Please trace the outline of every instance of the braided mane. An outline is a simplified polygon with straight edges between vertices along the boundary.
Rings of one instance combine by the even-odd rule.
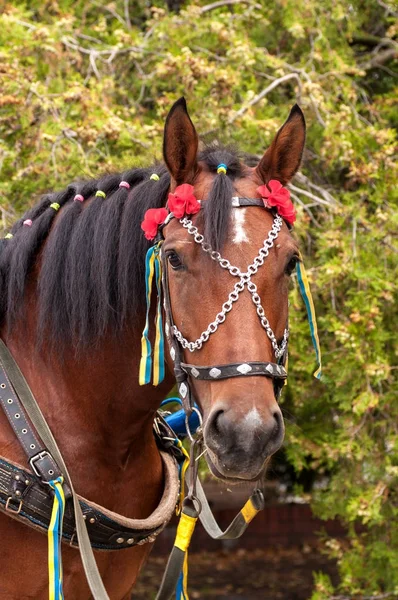
[[[149,245],[141,230],[141,223],[147,209],[165,207],[170,183],[170,176],[164,164],[156,164],[150,167],[133,169],[122,174],[107,175],[100,179],[71,184],[61,192],[47,195],[13,225],[11,238],[2,240],[0,256],[0,323],[10,327],[22,316],[27,308],[24,301],[27,283],[37,280],[38,318],[38,333],[47,335],[57,348],[73,345],[78,349],[96,343],[106,334],[116,335],[142,311],[145,297],[144,270],[144,258]],[[213,144],[207,147],[198,157],[216,174],[213,185],[201,216],[205,237],[214,248],[221,248],[227,234],[230,211],[230,199],[234,194],[233,180],[241,175],[240,157],[236,151]],[[228,175],[216,175],[218,163],[225,163],[228,168]],[[128,182],[130,189],[118,186],[122,180]],[[73,200],[77,193],[84,197],[84,202]],[[105,198],[94,195],[99,190],[105,193]],[[159,180],[150,179],[151,173],[157,173]],[[59,212],[50,205],[55,203],[59,204]],[[31,226],[23,225],[26,220],[32,220]]]

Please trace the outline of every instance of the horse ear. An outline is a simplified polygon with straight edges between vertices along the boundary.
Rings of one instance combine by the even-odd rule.
[[[271,179],[275,179],[279,181],[284,185],[288,183],[297,171],[300,165],[304,148],[306,133],[306,128],[304,116],[299,106],[295,104],[292,109],[287,120],[278,132],[271,145],[267,150],[257,167],[256,171],[264,183],[268,183]]]
[[[175,181],[177,185],[191,182],[196,174],[197,166],[198,137],[197,133],[188,113],[185,98],[182,97],[173,105],[166,119],[163,144],[163,154],[164,160],[172,177]]]

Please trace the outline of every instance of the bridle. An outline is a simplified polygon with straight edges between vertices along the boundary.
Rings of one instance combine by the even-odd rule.
[[[234,266],[217,251],[213,250],[187,216],[182,217],[179,221],[202,249],[222,268],[226,270],[234,277],[239,279],[216,317],[194,342],[187,340],[174,322],[171,303],[167,260],[160,246],[160,253],[162,264],[162,280],[166,321],[165,329],[179,392],[185,411],[188,416],[195,410],[195,401],[189,379],[212,381],[244,376],[264,376],[273,379],[275,397],[278,399],[287,377],[286,365],[289,332],[287,324],[280,344],[279,344],[262,307],[257,288],[251,278],[264,263],[283,225],[283,219],[275,212],[273,226],[252,264],[243,273],[238,267]],[[249,291],[261,324],[270,340],[277,362],[269,362],[251,361],[203,366],[194,365],[184,362],[184,349],[193,352],[199,350],[218,329],[239,298],[246,286]],[[234,197],[230,200],[233,208],[256,206],[264,207],[263,201],[258,198]],[[160,243],[164,240],[163,229],[175,216],[170,212],[160,231],[156,242]]]

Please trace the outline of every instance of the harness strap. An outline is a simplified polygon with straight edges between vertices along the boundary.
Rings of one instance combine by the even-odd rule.
[[[166,264],[162,270],[162,278],[164,294],[164,301],[167,325],[166,332],[168,338],[170,354],[174,364],[174,373],[185,414],[189,418],[192,413],[195,402],[191,387],[188,380],[188,376],[183,370],[181,366],[183,359],[183,350],[175,337],[173,332],[174,322],[172,311],[168,278],[168,269]]]
[[[35,474],[39,477],[42,482],[49,483],[50,481],[60,477],[61,473],[56,463],[51,455],[38,438],[27,418],[18,396],[15,392],[7,374],[7,368],[5,368],[3,355],[0,355],[0,403],[8,420],[12,427],[16,436],[28,459],[30,465]],[[67,496],[70,497],[70,490],[65,490]]]
[[[180,487],[174,455],[179,465],[183,461],[179,448],[166,446],[171,441],[166,440],[157,441],[163,465],[164,479],[164,490],[160,502],[150,516],[144,519],[132,519],[116,513],[78,495],[79,500],[89,535],[92,548],[97,551],[118,551],[135,546],[153,542],[160,533],[174,512]],[[0,511],[47,535],[54,501],[54,495],[49,485],[44,485],[29,471],[15,463],[8,461],[0,456]],[[67,500],[65,508],[62,531],[62,541],[74,548],[78,547],[75,519],[72,500]],[[170,434],[166,436],[166,431],[162,432],[162,436],[171,438]]]
[[[101,579],[90,542],[86,526],[78,498],[73,488],[72,482],[60,451],[49,427],[26,381],[17,364],[3,341],[0,338],[0,359],[7,371],[10,380],[21,402],[37,432],[48,450],[58,464],[71,491],[74,507],[77,535],[79,543],[79,548],[86,577],[92,594],[95,600],[109,600],[109,597]]]
[[[210,537],[217,540],[228,539],[237,539],[242,536],[249,524],[253,519],[264,507],[264,497],[262,491],[256,488],[246,503],[224,532],[222,531],[216,521],[208,503],[205,493],[199,479],[197,479],[196,486],[196,494],[201,506],[201,511],[199,517],[204,528]]]
[[[199,366],[185,363],[181,363],[181,367],[184,372],[196,379],[203,380],[218,380],[244,376],[257,376],[255,375],[265,376],[274,379],[287,379],[287,373],[284,367],[275,363],[270,362],[250,361],[242,363],[230,363],[221,365]]]

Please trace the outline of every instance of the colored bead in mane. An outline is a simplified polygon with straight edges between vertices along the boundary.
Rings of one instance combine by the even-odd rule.
[[[84,197],[80,194],[76,194],[73,200],[75,202],[82,202],[84,201]]]
[[[100,190],[98,190],[95,195],[97,197],[101,197],[105,199],[106,197],[106,193],[104,191]]]
[[[32,221],[31,219],[27,219],[23,221],[23,226],[31,227],[32,225]]]
[[[130,189],[130,185],[126,180],[125,182],[124,180],[119,183],[119,188],[124,188],[128,190]]]

